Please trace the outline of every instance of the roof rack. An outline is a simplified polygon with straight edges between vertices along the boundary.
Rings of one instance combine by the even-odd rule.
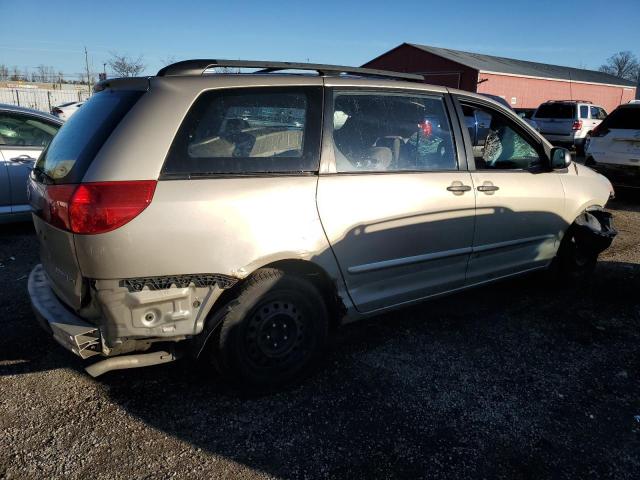
[[[549,100],[545,103],[562,102],[567,102],[574,103],[572,102],[579,103],[583,103],[592,104],[592,102],[588,100],[576,99],[567,99],[565,100]]]
[[[173,76],[192,75],[199,76],[204,74],[207,69],[224,67],[237,68],[255,68],[259,70],[253,73],[270,73],[285,70],[297,70],[316,71],[320,76],[347,74],[403,80],[424,83],[424,79],[422,75],[356,67],[305,63],[265,61],[233,60],[207,59],[195,59],[174,63],[165,67],[158,71],[157,76]]]

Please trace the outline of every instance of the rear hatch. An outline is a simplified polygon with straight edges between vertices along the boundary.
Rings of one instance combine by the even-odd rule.
[[[144,92],[140,91],[106,89],[93,95],[65,124],[39,158],[30,176],[28,190],[37,235],[39,240],[41,260],[55,294],[71,308],[79,311],[88,292],[78,264],[69,215],[69,202],[94,158],[119,123]]]
[[[576,118],[576,105],[571,103],[552,102],[554,103],[545,103],[540,106],[533,117],[540,131],[544,135],[571,135],[573,124]]]
[[[607,163],[616,163],[629,165],[640,166],[640,106],[624,106],[613,111],[593,132],[594,137],[604,137],[596,144],[603,151],[601,155]]]

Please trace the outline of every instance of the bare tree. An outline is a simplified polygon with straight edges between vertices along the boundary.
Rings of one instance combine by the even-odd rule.
[[[11,67],[11,75],[9,78],[9,80],[17,81],[22,79],[22,73],[21,75],[20,70],[17,66],[13,65],[15,66]]]
[[[47,80],[47,68],[45,65],[41,64],[36,67],[36,71],[32,76],[33,81],[46,82]]]
[[[111,59],[107,62],[111,70],[119,77],[131,77],[139,75],[144,70],[146,66],[143,62],[143,56],[141,55],[135,59],[127,55],[122,55],[115,52],[111,52]]]
[[[166,55],[168,56],[160,57],[160,60],[161,64],[166,66],[177,62],[176,57],[172,55]]]
[[[638,81],[640,76],[640,64],[634,54],[629,51],[622,51],[616,53],[607,59],[606,63],[598,69],[603,72],[608,73],[617,77],[633,81]]]
[[[4,81],[8,80],[9,76],[9,69],[6,65],[2,64],[0,64],[0,80],[3,81]]]

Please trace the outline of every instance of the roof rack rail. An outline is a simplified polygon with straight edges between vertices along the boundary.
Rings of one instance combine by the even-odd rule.
[[[588,100],[576,99],[566,99],[562,100],[548,100],[547,103],[558,102],[576,102],[583,103],[592,104],[592,102]]]
[[[301,70],[316,71],[319,75],[340,74],[348,74],[395,79],[424,83],[424,76],[416,74],[396,72],[384,70],[355,67],[319,64],[288,62],[209,59],[195,59],[174,63],[165,67],[158,71],[157,76],[173,76],[192,75],[199,76],[204,74],[207,69],[224,67],[233,68],[253,68],[260,69],[254,73],[268,73],[286,70]]]

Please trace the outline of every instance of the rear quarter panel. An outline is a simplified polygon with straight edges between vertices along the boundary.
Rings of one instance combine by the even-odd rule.
[[[320,222],[315,202],[317,175],[258,178],[230,178],[187,180],[168,180],[159,182],[152,202],[136,219],[115,231],[98,235],[76,235],[75,240],[81,271],[85,277],[100,279],[116,279],[149,276],[202,273],[220,273],[242,278],[261,266],[282,259],[312,260],[322,266],[333,279],[338,278],[338,271]]]

